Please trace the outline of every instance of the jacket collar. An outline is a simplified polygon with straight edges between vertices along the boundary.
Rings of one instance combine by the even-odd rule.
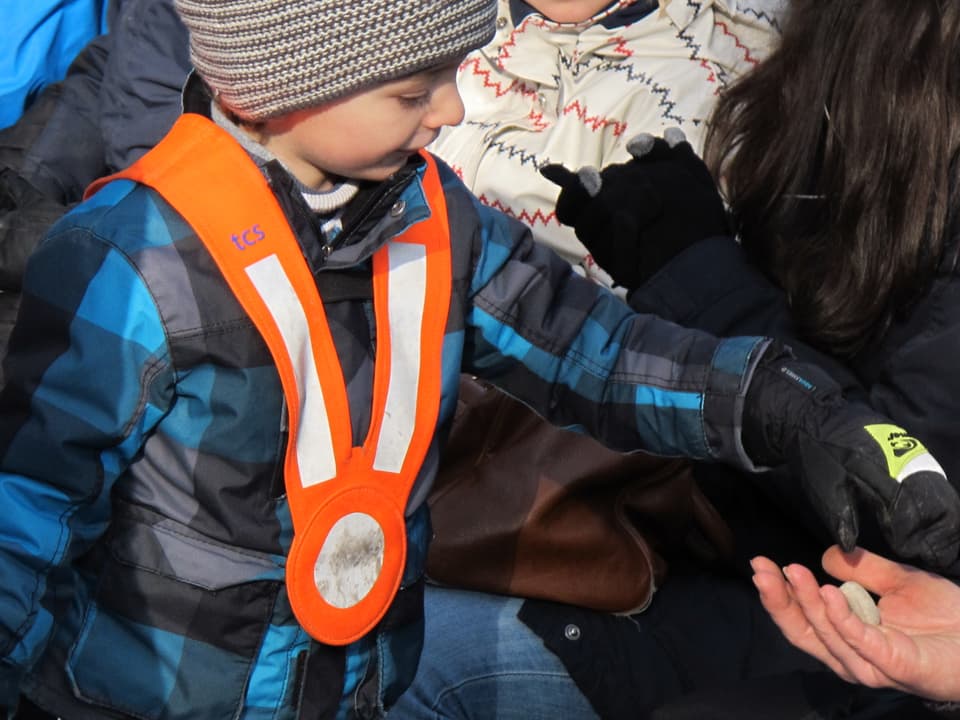
[[[424,170],[425,162],[419,154],[412,154],[405,166],[383,182],[361,182],[357,193],[344,209],[343,220],[343,231],[338,235],[334,252],[325,264],[329,266],[350,265],[370,256],[382,242],[384,238],[370,238],[370,232],[390,210],[408,185]],[[319,251],[320,237],[313,214],[297,189],[294,179],[278,161],[272,160],[260,165],[297,236],[301,238],[309,237],[313,240],[302,245],[309,258]],[[210,118],[213,97],[205,82],[194,71],[188,76],[181,94],[182,112],[194,113]]]

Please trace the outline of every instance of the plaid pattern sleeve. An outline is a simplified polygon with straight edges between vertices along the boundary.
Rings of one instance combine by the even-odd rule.
[[[69,228],[52,234],[31,260],[25,280],[21,314],[8,359],[8,381],[0,397],[0,491],[5,499],[5,522],[0,544],[0,574],[5,580],[0,596],[0,651],[7,661],[3,670],[14,674],[35,661],[51,630],[52,618],[48,601],[57,572],[77,558],[104,532],[111,512],[110,495],[114,482],[140,448],[144,438],[168,408],[171,396],[163,391],[168,358],[163,329],[156,309],[140,277],[124,255],[81,228]]]
[[[483,203],[501,210],[530,226],[537,240],[555,250],[592,277],[608,281],[570,229],[558,222],[554,210],[558,187],[539,174],[539,167],[556,162],[573,169],[585,166],[601,167],[629,160],[626,144],[637,133],[662,134],[667,127],[680,127],[697,151],[701,147],[707,118],[719,91],[762,59],[777,38],[775,0],[753,0],[737,10],[722,0],[675,0],[651,9],[650,4],[623,0],[613,3],[593,18],[575,26],[547,21],[538,12],[518,13],[511,9],[521,3],[499,0],[499,27],[493,42],[469,54],[460,68],[458,82],[465,106],[465,121],[445,129],[430,148],[447,162]]]
[[[679,455],[727,462],[753,469],[740,441],[743,398],[753,369],[770,341],[761,337],[719,339],[704,332],[683,328],[652,315],[633,313],[625,303],[606,289],[578,275],[562,258],[535,242],[523,226],[473,201],[483,229],[465,317],[465,361],[468,370],[493,382],[558,425],[586,432],[612,448],[626,451],[642,449],[659,455]]]

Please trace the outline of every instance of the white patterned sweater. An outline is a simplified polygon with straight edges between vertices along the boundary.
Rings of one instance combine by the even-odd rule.
[[[644,15],[646,0],[619,0],[583,24],[560,24],[548,21],[519,0],[512,0],[517,18],[511,14],[511,0],[499,0],[498,32],[490,44],[468,55],[460,69],[458,82],[467,112],[463,124],[444,130],[430,149],[446,160],[482,201],[530,224],[537,239],[553,248],[585,273],[609,285],[609,279],[592,261],[569,227],[559,225],[553,209],[559,188],[539,175],[538,168],[548,163],[561,163],[570,168],[599,167],[629,159],[626,142],[641,131],[660,135],[665,128],[678,125],[699,152],[702,146],[704,123],[719,90],[758,62],[776,39],[781,0],[660,0],[659,5]]]

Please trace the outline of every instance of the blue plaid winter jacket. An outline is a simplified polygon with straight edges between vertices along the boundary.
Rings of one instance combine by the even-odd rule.
[[[9,380],[0,396],[0,704],[11,706],[20,691],[63,718],[227,719],[379,717],[410,681],[421,649],[422,566],[430,531],[425,500],[453,411],[461,370],[490,380],[558,424],[583,429],[615,448],[719,460],[750,467],[738,437],[745,385],[767,342],[757,337],[722,340],[632,312],[618,298],[572,272],[569,264],[533,243],[525,226],[481,205],[440,161],[451,229],[453,286],[448,323],[443,353],[443,396],[438,429],[407,508],[409,547],[405,582],[390,611],[373,633],[345,649],[312,642],[295,621],[284,588],[284,566],[292,531],[281,471],[286,438],[284,398],[270,353],[190,226],[152,190],[125,180],[111,183],[56,224],[29,263],[21,312],[4,366]],[[367,432],[375,341],[368,260],[378,247],[430,213],[421,189],[422,160],[415,158],[389,181],[363,191],[348,207],[337,247],[328,246],[289,177],[274,163],[265,170],[318,282],[348,388],[354,439],[359,444]]]

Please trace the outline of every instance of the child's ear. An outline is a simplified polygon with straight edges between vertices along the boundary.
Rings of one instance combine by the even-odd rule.
[[[266,138],[266,121],[255,121],[246,120],[238,115],[234,110],[227,106],[220,100],[219,96],[215,96],[213,101],[217,106],[221,113],[232,123],[243,130],[250,137],[257,143],[262,144]]]
[[[264,130],[265,126],[263,123],[247,123],[241,122],[235,124],[247,135],[258,144],[263,145],[266,143],[267,138],[267,134]]]

